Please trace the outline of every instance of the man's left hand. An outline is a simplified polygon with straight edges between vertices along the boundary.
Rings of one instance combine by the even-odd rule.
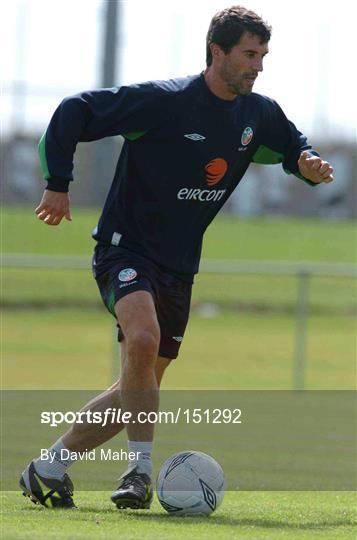
[[[328,183],[333,181],[333,168],[328,162],[323,160],[319,157],[309,154],[306,150],[300,154],[298,162],[299,170],[301,175],[305,178],[316,184],[323,183]]]

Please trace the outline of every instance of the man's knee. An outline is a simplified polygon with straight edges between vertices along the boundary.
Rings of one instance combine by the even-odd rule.
[[[158,326],[157,327],[153,325],[151,329],[139,329],[132,332],[126,336],[128,358],[129,362],[133,358],[139,358],[152,359],[153,364],[157,358],[160,340],[160,330]]]
[[[137,291],[127,295],[116,303],[115,310],[119,326],[121,327],[126,345],[125,350],[125,356],[128,362],[132,362],[136,358],[149,359],[154,363],[157,358],[160,340],[160,329],[152,296],[148,291]]]

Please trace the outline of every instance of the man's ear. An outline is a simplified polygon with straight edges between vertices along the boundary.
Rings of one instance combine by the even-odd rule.
[[[212,53],[212,58],[219,58],[223,52],[221,48],[218,44],[214,43],[211,43],[210,45],[211,55]]]

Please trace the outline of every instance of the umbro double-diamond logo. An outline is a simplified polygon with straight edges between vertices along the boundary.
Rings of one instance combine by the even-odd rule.
[[[183,136],[191,140],[196,141],[200,141],[205,139],[206,137],[197,133],[193,133],[189,134],[186,134]]]

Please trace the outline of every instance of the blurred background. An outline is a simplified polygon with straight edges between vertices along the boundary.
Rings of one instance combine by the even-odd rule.
[[[15,0],[2,2],[2,28],[0,40],[2,50],[7,52],[2,56],[2,134],[4,178],[3,197],[7,203],[31,202],[40,195],[43,186],[39,171],[36,146],[59,102],[66,96],[86,89],[113,86],[147,80],[183,76],[200,72],[205,68],[205,37],[212,14],[230,4],[223,1],[143,1],[69,0],[48,2],[41,0]],[[247,6],[258,13],[273,26],[270,53],[265,61],[265,70],[259,77],[254,90],[276,99],[286,113],[309,138],[320,152],[334,164],[337,181],[323,189],[311,190],[284,174],[280,166],[265,168],[253,165],[224,211],[243,216],[270,215],[292,215],[333,218],[356,218],[357,206],[353,180],[356,176],[355,129],[356,124],[355,89],[351,59],[354,4],[342,0],[337,7],[331,2],[302,2],[287,11],[283,0],[248,2]],[[113,166],[122,143],[119,139],[92,144],[94,151],[88,151],[88,146],[78,149],[76,176],[77,181],[72,190],[73,203],[83,205],[101,205],[112,177]]]
[[[335,182],[312,189],[279,167],[253,165],[206,235],[201,272],[195,283],[192,316],[180,357],[167,375],[167,388],[349,388],[355,384],[356,334],[356,138],[355,90],[352,45],[356,7],[347,0],[338,2],[304,1],[287,6],[283,0],[257,0],[243,4],[257,12],[274,27],[265,69],[255,85],[255,91],[273,97],[319,152],[335,167]],[[2,97],[1,154],[3,294],[4,364],[6,385],[10,388],[103,388],[120,371],[111,321],[102,306],[88,267],[93,244],[90,237],[111,182],[122,142],[120,137],[79,145],[75,158],[75,182],[71,187],[74,221],[52,229],[36,221],[32,211],[40,199],[44,185],[39,168],[37,144],[58,104],[64,97],[84,90],[198,73],[205,68],[205,36],[213,14],[231,3],[211,0],[180,1],[52,0],[16,0],[1,2],[1,61]],[[65,366],[59,376],[58,365]]]

